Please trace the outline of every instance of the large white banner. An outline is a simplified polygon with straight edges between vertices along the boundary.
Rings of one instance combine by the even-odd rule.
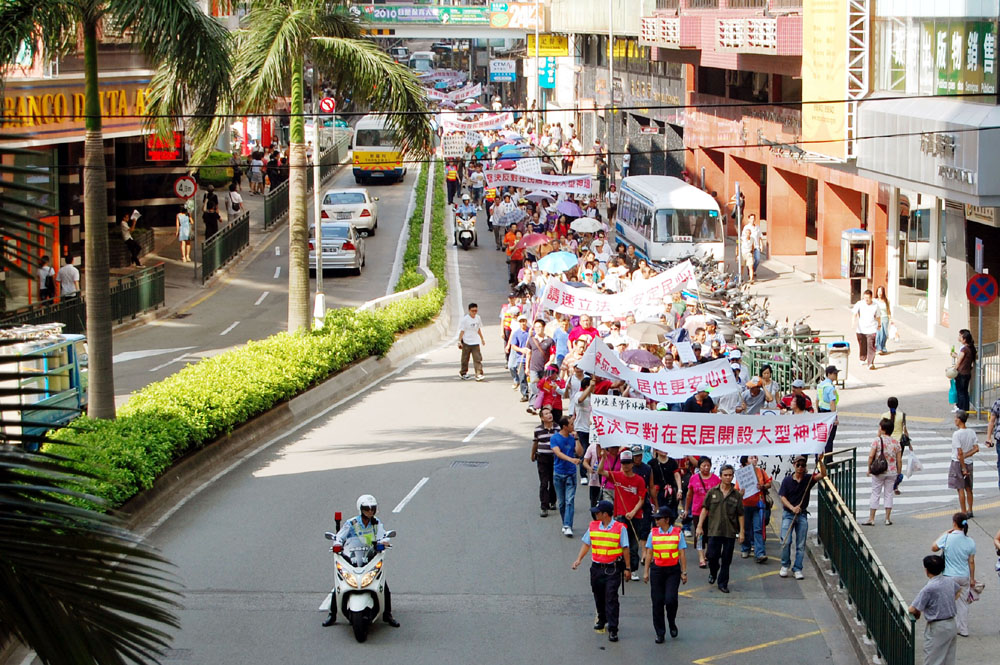
[[[592,190],[592,179],[590,175],[570,176],[534,174],[503,170],[485,170],[484,174],[490,187],[497,187],[512,186],[534,190],[539,189],[552,192],[590,194]]]
[[[728,394],[740,389],[733,373],[728,359],[721,359],[688,367],[650,373],[635,372],[601,339],[594,339],[584,355],[576,364],[586,372],[614,379],[621,379],[648,399],[663,403],[681,403],[695,393],[698,385],[705,382],[710,386],[712,395]]]
[[[479,119],[471,121],[464,121],[447,117],[442,120],[442,124],[444,131],[476,131],[499,130],[514,122],[512,113],[508,112],[499,114],[491,114],[483,116]]]
[[[514,170],[519,173],[530,174],[542,174],[542,164],[540,158],[522,158],[517,161]]]
[[[482,94],[482,84],[464,86],[466,87],[454,91],[448,92],[432,89],[426,89],[426,95],[428,98],[441,101],[445,100],[453,102],[457,102],[462,101],[468,98],[475,98]]]
[[[441,80],[450,81],[461,81],[466,79],[468,75],[465,71],[459,71],[447,69],[441,69],[419,75],[419,79],[426,81],[437,81]]]
[[[560,313],[575,315],[584,314],[595,314],[623,317],[627,314],[647,305],[659,305],[665,297],[682,288],[694,277],[694,269],[690,261],[685,261],[649,279],[631,283],[625,291],[615,294],[603,294],[589,287],[574,287],[553,279],[548,283],[542,295],[542,302],[544,307]]]
[[[698,456],[775,455],[809,455],[823,453],[830,429],[837,418],[835,413],[791,415],[739,415],[705,414],[659,411],[635,411],[596,406],[592,414],[592,426],[604,447],[644,445],[666,452],[670,457],[677,458],[688,455]]]

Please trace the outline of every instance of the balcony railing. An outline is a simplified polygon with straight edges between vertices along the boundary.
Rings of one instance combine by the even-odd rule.
[[[688,7],[695,9],[718,9],[719,5],[719,0],[688,0]]]
[[[766,9],[768,5],[768,0],[728,0],[727,4],[729,8],[746,9],[754,9],[759,8]]]

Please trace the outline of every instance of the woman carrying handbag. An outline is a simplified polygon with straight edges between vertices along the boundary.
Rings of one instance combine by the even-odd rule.
[[[893,501],[893,494],[892,487],[901,468],[902,457],[900,444],[888,434],[893,431],[893,422],[886,418],[880,421],[878,438],[872,443],[868,458],[868,469],[867,474],[871,479],[870,517],[862,526],[874,526],[875,516],[881,500],[885,511],[885,525],[892,525],[891,516]]]
[[[911,439],[908,433],[906,422],[906,414],[898,408],[899,405],[897,397],[890,397],[887,401],[888,411],[882,414],[881,418],[890,420],[894,424],[892,429],[888,434],[891,436],[897,436],[901,451],[905,451],[909,447],[911,454],[913,451],[913,447]],[[904,478],[903,467],[898,469],[892,492],[896,495],[901,495],[899,487]]]

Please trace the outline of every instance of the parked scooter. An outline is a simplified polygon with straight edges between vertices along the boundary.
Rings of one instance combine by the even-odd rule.
[[[331,548],[334,558],[336,571],[335,585],[319,609],[329,611],[332,603],[351,625],[357,642],[366,641],[371,624],[383,618],[386,578],[384,570],[384,556],[387,545],[376,543],[372,546],[353,546],[347,548],[336,542]],[[325,532],[327,540],[335,540],[336,532]],[[396,530],[386,532],[386,538],[396,537]],[[336,527],[340,530],[340,513],[336,513]]]

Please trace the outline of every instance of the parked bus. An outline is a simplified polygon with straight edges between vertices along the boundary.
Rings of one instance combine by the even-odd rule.
[[[353,173],[357,184],[367,183],[376,180],[392,183],[403,179],[407,169],[403,166],[401,147],[397,143],[391,129],[386,127],[387,116],[370,114],[363,117],[357,124],[355,128],[352,147]]]
[[[703,256],[710,254],[719,262],[724,261],[725,234],[723,221],[718,204],[709,194],[674,177],[642,175],[626,177],[621,183],[615,227],[617,241],[635,246],[637,255],[652,261],[667,262],[683,259],[693,255]]]

